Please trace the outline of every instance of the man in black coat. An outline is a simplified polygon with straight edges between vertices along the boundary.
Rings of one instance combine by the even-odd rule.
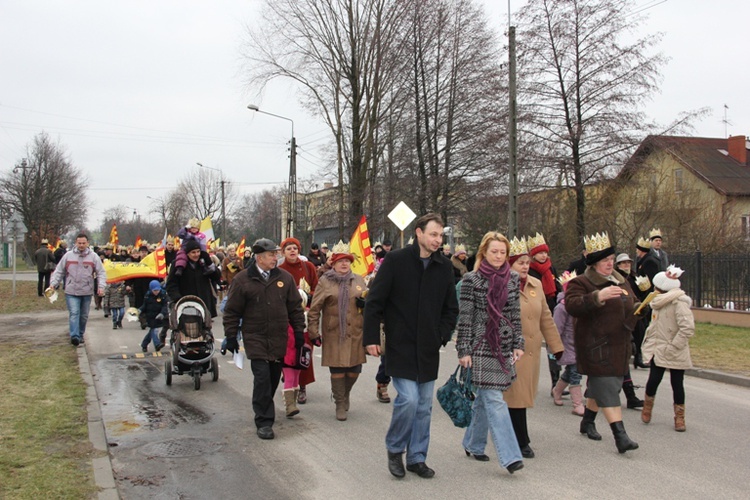
[[[425,464],[428,447],[434,385],[438,373],[440,350],[450,339],[457,320],[458,306],[451,262],[442,255],[443,222],[439,214],[422,215],[416,222],[416,244],[388,253],[370,287],[364,313],[364,343],[369,355],[380,356],[380,323],[384,323],[386,342],[385,368],[397,391],[391,422],[386,437],[389,470],[396,478],[405,476],[402,455],[406,451],[406,468],[424,478],[434,477],[434,471]]]

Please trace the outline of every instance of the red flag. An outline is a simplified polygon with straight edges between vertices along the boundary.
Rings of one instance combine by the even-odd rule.
[[[142,240],[140,236],[141,235],[138,235],[135,242],[134,248],[137,250],[139,249],[142,244]]]

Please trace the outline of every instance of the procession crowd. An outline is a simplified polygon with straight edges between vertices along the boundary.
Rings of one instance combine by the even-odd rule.
[[[102,260],[139,262],[153,250],[146,245],[119,251],[111,245],[91,250],[86,234],[78,234],[73,251],[50,251],[45,240],[35,256],[39,274],[39,296],[50,295],[62,285],[68,307],[71,344],[82,344],[91,301],[112,320],[113,329],[121,328],[127,305],[137,310],[141,328],[148,330],[140,346],[145,353],[152,342],[158,352],[165,344],[170,325],[170,306],[187,295],[200,298],[213,319],[221,312],[225,337],[222,351],[239,352],[241,343],[253,374],[252,408],[258,437],[273,440],[276,415],[274,397],[281,379],[285,417],[294,418],[307,401],[306,387],[317,379],[310,359],[315,348],[321,349],[321,365],[328,369],[336,420],[346,421],[350,407],[350,394],[369,356],[379,362],[375,397],[390,404],[389,385],[396,390],[391,421],[385,439],[389,473],[402,478],[407,470],[427,479],[436,473],[426,464],[434,393],[441,347],[455,340],[459,366],[466,368],[474,390],[471,418],[462,443],[466,455],[480,461],[492,460],[485,452],[488,438],[492,438],[499,464],[511,474],[523,468],[523,460],[535,458],[527,415],[535,404],[542,362],[549,368],[551,403],[563,407],[569,394],[572,414],[581,417],[580,432],[592,440],[602,440],[594,422],[600,411],[605,417],[620,453],[639,448],[624,429],[619,391],[625,392],[627,409],[641,410],[642,422],[650,422],[657,389],[667,368],[673,390],[675,430],[685,431],[684,370],[691,367],[688,339],[695,332],[689,298],[680,288],[680,269],[670,265],[658,228],[636,242],[636,259],[615,250],[605,232],[584,238],[582,255],[559,275],[551,260],[549,247],[542,234],[510,239],[495,231],[487,232],[472,256],[459,244],[453,253],[443,242],[443,220],[432,212],[417,219],[413,243],[394,251],[389,240],[373,245],[374,270],[365,277],[351,271],[356,258],[346,244],[313,244],[306,255],[298,239],[289,236],[279,244],[262,237],[239,255],[236,245],[212,249],[193,218],[180,232],[180,246],[168,239],[164,253],[169,270],[165,281],[143,277],[108,284]],[[630,374],[630,358],[634,368],[650,369],[644,401],[638,398]]]

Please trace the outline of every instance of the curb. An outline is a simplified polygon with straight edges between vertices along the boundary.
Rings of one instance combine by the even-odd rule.
[[[99,490],[98,495],[98,500],[119,500],[120,498],[116,485],[112,468],[105,431],[97,394],[84,343],[84,349],[77,349],[80,372],[86,385],[86,395],[89,437],[94,449],[105,452],[106,456],[91,459],[95,483]]]
[[[690,369],[685,371],[686,375],[734,385],[745,387],[750,387],[750,377],[711,370],[703,369],[697,368],[699,369]]]

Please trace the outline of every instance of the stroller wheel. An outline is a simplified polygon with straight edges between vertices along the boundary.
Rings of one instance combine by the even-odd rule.
[[[214,358],[211,359],[211,363],[212,379],[214,382],[218,381],[219,377],[219,366],[218,359],[214,357]]]
[[[201,371],[196,369],[193,373],[194,383],[194,388],[195,390],[199,390],[201,385]]]
[[[172,382],[173,365],[171,360],[167,360],[164,365],[166,386],[171,386]]]

